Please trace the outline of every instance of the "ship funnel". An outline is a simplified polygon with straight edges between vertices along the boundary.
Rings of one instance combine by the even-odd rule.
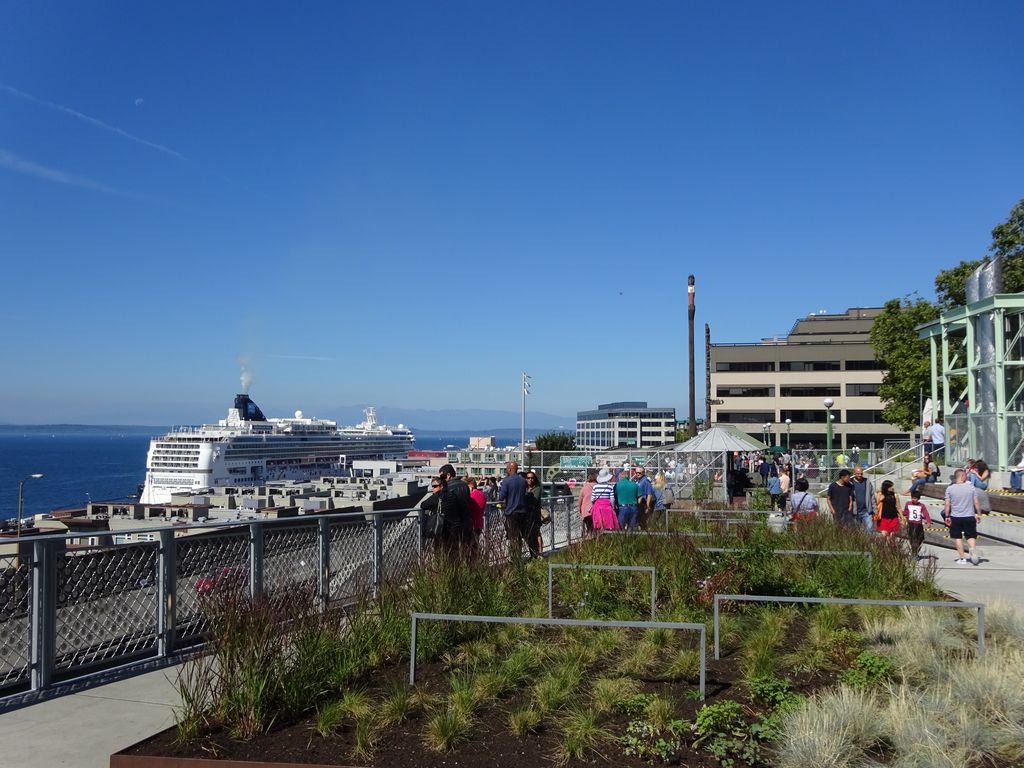
[[[249,421],[266,421],[266,418],[258,406],[252,401],[248,395],[243,393],[235,396],[234,407],[238,412],[241,419]]]

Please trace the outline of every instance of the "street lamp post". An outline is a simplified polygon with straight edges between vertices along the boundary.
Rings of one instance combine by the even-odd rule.
[[[791,453],[791,428],[792,420],[788,417],[785,421],[787,433],[787,438],[786,447],[787,453]]]
[[[41,479],[44,475],[40,473],[34,473],[19,481],[18,494],[17,519],[16,526],[16,536],[20,537],[22,527],[23,507],[23,491],[25,482],[31,479]]]
[[[520,466],[525,468],[525,436],[526,414],[526,399],[530,392],[530,382],[531,376],[524,371],[522,374],[522,398],[521,421],[521,436],[520,459]]]
[[[829,471],[832,465],[833,426],[831,410],[834,405],[834,400],[828,397],[823,400],[823,404],[826,410],[826,423],[827,429],[826,442],[827,464]]]

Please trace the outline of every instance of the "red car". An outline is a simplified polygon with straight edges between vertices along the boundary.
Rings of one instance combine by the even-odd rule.
[[[195,587],[196,592],[203,595],[226,589],[237,589],[245,585],[247,581],[247,572],[243,566],[219,566],[211,569],[197,580]]]

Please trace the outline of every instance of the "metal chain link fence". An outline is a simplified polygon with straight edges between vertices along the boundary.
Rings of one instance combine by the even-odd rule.
[[[350,605],[386,583],[402,583],[422,559],[430,556],[432,542],[423,539],[421,512],[416,509],[374,513],[303,516],[298,518],[187,525],[152,530],[154,541],[103,546],[73,546],[79,535],[23,537],[19,543],[20,555],[0,556],[0,712],[11,701],[111,667],[176,657],[178,652],[204,643],[209,628],[205,610],[209,597],[229,590],[276,600],[314,593],[322,605]],[[562,549],[584,538],[582,524],[572,492],[543,499],[545,521],[540,530],[544,553]],[[490,503],[485,513],[485,527],[471,554],[497,563],[512,556],[501,509]],[[516,556],[529,556],[525,541]]]

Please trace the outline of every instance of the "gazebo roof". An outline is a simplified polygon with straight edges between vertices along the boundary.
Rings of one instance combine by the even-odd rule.
[[[679,453],[720,453],[724,451],[738,451],[767,450],[768,446],[739,429],[730,425],[716,425],[702,432],[695,437],[679,445],[674,450]]]

